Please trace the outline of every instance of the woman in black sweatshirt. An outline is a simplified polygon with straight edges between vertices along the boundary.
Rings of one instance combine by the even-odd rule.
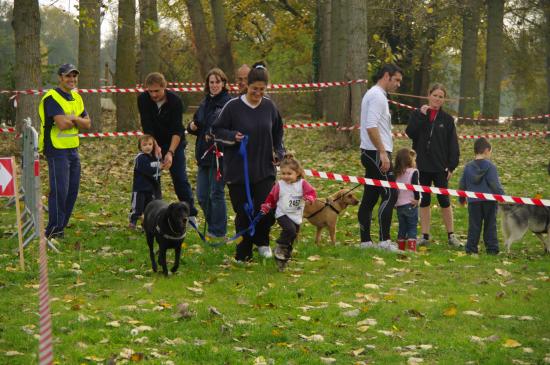
[[[271,190],[276,178],[276,165],[282,158],[284,154],[283,139],[283,124],[279,113],[274,103],[264,95],[268,82],[268,73],[264,64],[260,62],[254,65],[248,75],[248,88],[246,93],[229,101],[222,110],[212,129],[216,140],[224,143],[224,181],[228,186],[231,202],[236,215],[235,222],[236,232],[246,229],[251,223],[245,211],[244,207],[247,202],[243,159],[239,154],[240,144],[244,137],[248,136],[247,152],[250,187],[253,203],[253,214],[256,215]],[[253,237],[248,234],[243,235],[243,239],[237,246],[235,259],[239,261],[251,261],[253,244],[258,245],[258,252],[265,257],[271,257],[272,253],[269,244],[269,235],[270,229],[274,222],[274,217],[270,215],[263,218],[257,225]]]
[[[447,95],[445,87],[440,84],[435,84],[429,89],[428,98],[429,105],[425,105],[411,113],[406,133],[413,143],[413,148],[417,154],[417,167],[420,174],[419,181],[421,185],[429,186],[433,184],[437,187],[447,188],[450,179],[459,162],[459,146],[453,117],[441,109]],[[447,233],[449,245],[458,247],[462,245],[454,234],[453,214],[449,196],[443,195],[437,195]],[[420,218],[423,237],[418,240],[418,246],[429,244],[429,240],[431,213],[430,209],[431,193],[423,193],[420,205]]]

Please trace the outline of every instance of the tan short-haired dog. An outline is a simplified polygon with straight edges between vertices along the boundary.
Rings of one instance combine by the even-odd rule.
[[[311,224],[317,227],[315,243],[319,244],[321,236],[321,232],[324,227],[328,228],[330,237],[332,244],[336,244],[336,240],[335,238],[338,215],[350,205],[355,205],[359,204],[359,200],[351,193],[349,189],[342,189],[334,194],[323,200],[317,199],[311,204],[305,206],[303,217],[307,219]]]

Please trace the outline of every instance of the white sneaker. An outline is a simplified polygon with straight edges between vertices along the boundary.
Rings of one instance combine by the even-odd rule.
[[[391,252],[400,252],[396,243],[395,243],[390,240],[386,240],[379,243],[378,246],[380,249],[385,250]]]
[[[428,246],[430,245],[430,241],[426,239],[423,237],[421,237],[421,238],[417,240],[417,247]]]
[[[271,248],[268,246],[260,246],[259,245],[258,250],[259,255],[265,258],[269,258],[273,257],[273,254]]]
[[[358,247],[362,249],[373,248],[377,247],[373,244],[373,242],[372,241],[368,241],[366,242],[361,242]]]
[[[189,216],[188,219],[188,225],[191,229],[192,227],[191,223],[193,223],[195,227],[198,227],[197,222],[197,217],[195,216]]]
[[[457,248],[459,248],[463,247],[463,244],[458,239],[455,235],[456,234],[451,234],[448,239],[448,242],[449,246]]]

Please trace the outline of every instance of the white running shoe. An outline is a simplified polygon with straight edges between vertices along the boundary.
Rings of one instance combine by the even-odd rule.
[[[260,246],[259,245],[258,250],[259,255],[265,258],[269,258],[273,257],[273,254],[271,248],[268,246]]]
[[[400,252],[396,243],[395,243],[390,240],[386,240],[379,243],[378,246],[380,249],[385,250],[391,252]]]
[[[361,242],[358,247],[362,249],[372,248],[376,248],[372,241],[368,241],[366,242]]]

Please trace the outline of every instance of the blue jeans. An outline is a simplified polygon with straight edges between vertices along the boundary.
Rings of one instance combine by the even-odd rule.
[[[194,199],[192,190],[188,178],[186,168],[185,143],[183,142],[177,147],[173,156],[173,161],[169,171],[171,175],[175,191],[179,201],[184,201],[188,203],[190,207],[190,216],[196,216],[198,212],[194,205]],[[168,151],[169,146],[162,146],[163,154]]]
[[[197,178],[197,199],[204,213],[208,227],[208,233],[217,237],[224,237],[227,232],[227,211],[224,190],[225,185],[222,178],[219,182],[216,179],[216,166],[199,166]]]
[[[53,149],[46,154],[49,172],[49,186],[48,209],[49,214],[48,219],[48,223],[45,232],[46,236],[50,236],[51,234],[62,233],[68,222],[73,210],[77,197],[79,189],[81,166],[77,147],[69,149]]]
[[[487,254],[499,254],[499,246],[497,232],[497,202],[491,201],[479,201],[468,203],[469,222],[467,243],[465,249],[466,253],[478,253],[478,244],[480,239],[482,228],[483,230],[483,237]]]
[[[414,207],[410,204],[405,204],[405,205],[397,207],[397,214],[399,223],[398,234],[398,239],[417,239],[418,211],[418,207]]]

